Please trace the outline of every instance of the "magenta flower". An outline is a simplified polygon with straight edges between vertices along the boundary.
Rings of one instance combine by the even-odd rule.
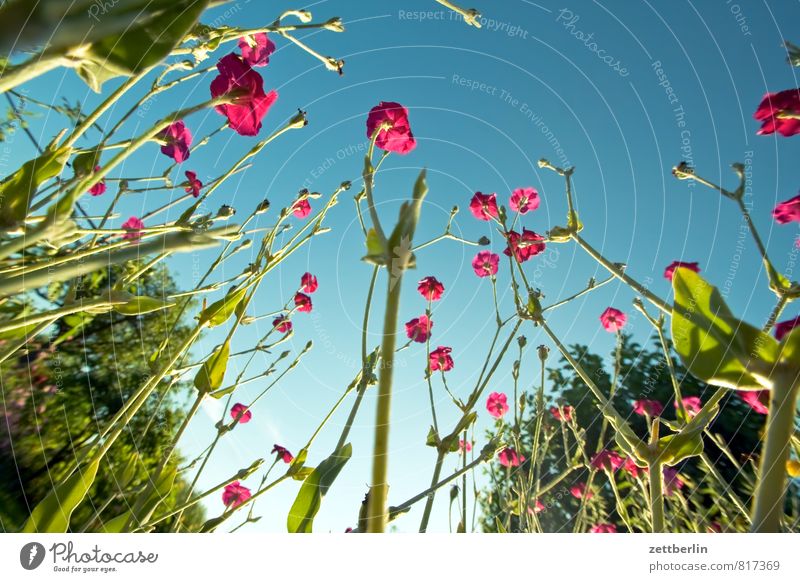
[[[405,324],[406,333],[408,338],[419,343],[425,343],[430,335],[433,325],[433,321],[429,319],[426,315],[422,315],[417,318],[412,319]]]
[[[507,238],[508,245],[504,252],[505,255],[509,256],[513,253],[517,261],[524,262],[544,251],[546,247],[543,237],[533,231],[523,228],[522,235],[513,230],[508,233]]]
[[[122,224],[122,229],[127,231],[122,237],[123,239],[137,241],[142,237],[141,231],[144,227],[144,223],[139,218],[132,216]]]
[[[580,482],[572,486],[570,490],[571,495],[577,499],[581,499],[585,497],[587,500],[593,497],[593,491],[586,491],[586,483]]]
[[[416,146],[416,142],[410,127],[407,109],[397,102],[382,102],[370,110],[367,120],[367,137],[371,140],[377,130],[379,132],[374,144],[381,149],[404,155],[410,153]]]
[[[656,400],[643,399],[639,400],[635,400],[633,404],[633,412],[639,415],[645,416],[645,415],[654,417],[662,414],[664,408],[662,403]]]
[[[243,504],[252,496],[250,490],[242,485],[241,485],[239,481],[235,481],[225,486],[222,496],[223,504],[228,508],[235,508]]]
[[[238,43],[243,61],[252,67],[261,67],[266,66],[269,62],[269,58],[276,48],[274,43],[268,37],[267,33],[262,32],[249,36],[241,37]]]
[[[624,326],[627,320],[627,316],[619,310],[609,306],[600,316],[600,322],[607,332],[614,333],[620,331]]]
[[[800,222],[800,194],[791,199],[779,203],[774,209],[772,213],[776,221],[780,224],[786,224],[792,222]]]
[[[318,288],[318,282],[317,277],[307,272],[301,276],[301,287],[304,292],[309,294],[313,294]]]
[[[311,206],[307,199],[299,199],[294,202],[289,211],[296,217],[302,219],[306,217],[310,214],[311,210]]]
[[[540,500],[536,499],[534,505],[528,507],[528,513],[531,514],[538,514],[545,510],[545,506],[544,505]]]
[[[508,467],[516,467],[525,461],[525,457],[522,455],[517,453],[517,451],[511,447],[506,447],[498,453],[498,459],[501,465]]]
[[[465,452],[463,451],[470,452],[472,449],[472,445],[470,442],[463,439],[459,439],[459,452]]]
[[[279,316],[273,320],[273,327],[278,331],[285,334],[291,331],[293,326],[290,320],[284,316]]]
[[[683,406],[689,416],[691,417],[699,413],[702,408],[702,402],[700,397],[695,396],[683,397],[682,400]],[[678,409],[679,407],[677,401],[674,401],[675,408]]]
[[[287,464],[292,462],[294,458],[292,454],[289,451],[289,450],[282,446],[275,443],[271,452],[276,454],[278,458]]]
[[[697,273],[701,272],[697,262],[690,262],[674,261],[664,270],[664,276],[667,280],[672,281],[673,279],[674,273],[677,268],[686,268]]]
[[[552,406],[549,410],[554,419],[563,422],[572,420],[573,407],[566,405],[560,408],[556,406]]]
[[[193,197],[197,198],[198,197],[203,186],[203,184],[197,177],[196,173],[192,171],[186,171],[185,175],[189,184],[185,188],[186,193],[192,193]]]
[[[499,255],[496,254],[489,251],[481,251],[473,258],[472,265],[474,271],[477,276],[483,278],[496,275],[499,265]]]
[[[617,452],[604,449],[592,456],[592,458],[590,463],[593,469],[600,470],[607,469],[605,470],[615,471],[621,468],[624,464],[624,460]]]
[[[274,89],[265,95],[262,76],[255,71],[236,54],[231,53],[221,58],[217,64],[219,75],[211,82],[210,89],[212,97],[217,98],[225,96],[230,98],[230,102],[222,104],[216,106],[216,111],[226,117],[231,128],[239,134],[247,136],[254,136],[258,134],[262,126],[262,120],[279,96]]]
[[[790,89],[775,93],[767,93],[754,114],[755,119],[763,123],[757,134],[761,135],[770,134],[777,132],[786,137],[792,136],[800,133],[800,119],[780,118],[782,114],[800,115],[800,89]]]
[[[102,179],[96,183],[89,189],[89,193],[94,197],[102,195],[106,192],[106,186],[105,179]],[[100,171],[101,167],[95,165],[94,170],[95,173]]]
[[[667,466],[663,466],[664,492],[666,496],[670,496],[677,491],[685,486],[685,484],[680,477],[677,469]]]
[[[646,468],[642,468],[637,465],[632,457],[627,457],[624,462],[623,469],[633,478],[637,478],[640,474],[648,472]]]
[[[252,413],[243,403],[237,403],[232,406],[230,413],[231,417],[236,420],[237,419],[240,424],[244,424],[249,422],[252,417]]]
[[[781,322],[776,324],[774,332],[775,336],[778,341],[782,341],[787,334],[796,327],[800,324],[800,316],[793,319]]]
[[[436,370],[447,371],[452,370],[454,366],[454,361],[450,355],[452,348],[444,346],[440,346],[429,353],[429,366],[431,371],[438,371]]]
[[[312,312],[312,302],[311,297],[303,293],[299,292],[294,295],[294,301],[296,308],[297,312]]]
[[[190,148],[193,139],[190,130],[185,126],[184,121],[180,120],[175,122],[158,134],[158,138],[165,142],[161,147],[161,152],[169,157],[173,158],[175,162],[180,163],[189,158],[190,154]]]
[[[757,390],[755,391],[737,391],[737,393],[745,403],[747,403],[757,414],[767,415],[769,411],[768,407],[769,403],[769,390]]]
[[[428,276],[419,281],[418,286],[418,291],[423,297],[429,301],[436,301],[440,299],[444,291],[444,285],[433,276]]]
[[[507,402],[507,397],[504,393],[492,392],[488,397],[486,405],[487,410],[491,416],[497,419],[501,418],[509,409]]]
[[[499,212],[495,193],[487,194],[483,194],[480,192],[476,192],[470,202],[469,208],[474,217],[483,221],[488,221],[499,216]]]
[[[531,187],[517,188],[513,191],[509,201],[509,205],[512,210],[521,214],[525,214],[530,211],[536,210],[539,206],[540,200],[537,190]]]
[[[589,529],[590,533],[617,533],[616,527],[614,524],[606,523],[595,524],[590,530]]]

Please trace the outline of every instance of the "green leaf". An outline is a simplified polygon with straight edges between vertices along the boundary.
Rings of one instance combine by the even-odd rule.
[[[385,264],[386,256],[386,252],[384,246],[380,240],[379,236],[374,228],[370,228],[367,233],[366,240],[366,244],[367,254],[361,259],[364,261],[371,264],[381,266]]]
[[[154,511],[170,494],[177,476],[177,465],[170,465],[161,475],[155,484],[151,483],[136,499],[133,508],[103,523],[101,529],[101,533],[123,533],[132,528],[144,524],[150,520]]]
[[[702,432],[691,432],[686,434],[680,433],[663,437],[659,439],[660,459],[664,464],[672,466],[687,458],[700,455],[704,449],[704,445],[702,437]]]
[[[22,530],[22,533],[66,533],[69,527],[69,523],[72,512],[83,500],[94,481],[100,461],[99,457],[82,470],[80,468],[76,471],[62,483],[56,486],[32,511]]]
[[[791,363],[796,366],[800,365],[800,326],[796,326],[782,339],[780,346],[780,356],[782,361]]]
[[[287,517],[287,528],[290,533],[311,533],[314,519],[319,509],[323,498],[344,466],[353,454],[351,444],[347,443],[318,465],[303,483]]]
[[[203,364],[194,379],[194,386],[202,393],[207,393],[218,389],[221,385],[226,372],[230,349],[230,343],[227,339],[218,349],[213,352]]]
[[[671,326],[673,344],[683,363],[694,376],[708,383],[728,388],[758,390],[769,386],[766,377],[778,358],[778,344],[772,337],[758,329],[735,318],[725,303],[718,290],[693,271],[679,267],[672,278],[675,297]]]
[[[40,156],[23,164],[15,173],[0,182],[0,227],[11,227],[25,219],[29,211],[31,200],[42,183],[60,174],[69,157],[69,149],[48,149]]]
[[[206,324],[210,327],[215,327],[225,322],[235,311],[238,305],[244,297],[247,291],[247,286],[228,292],[225,297],[213,303],[202,311],[199,316],[199,322],[201,325]]]
[[[432,425],[428,434],[426,440],[426,445],[431,447],[438,448],[440,444],[440,439],[438,434]]]
[[[114,310],[123,315],[132,316],[145,314],[173,307],[175,304],[171,302],[143,296],[133,296],[128,303],[114,306]]]
[[[77,72],[94,91],[99,93],[105,81],[120,75],[130,76],[150,68],[164,60],[194,26],[211,0],[157,0],[150,3],[148,10],[152,17],[141,23],[137,23],[119,33],[103,37],[89,46],[77,68]]]
[[[287,475],[293,476],[304,467],[304,465],[307,459],[308,452],[308,448],[302,448],[292,460],[291,464],[287,470]]]

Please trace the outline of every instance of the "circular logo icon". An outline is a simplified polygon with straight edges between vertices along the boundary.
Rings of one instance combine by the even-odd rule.
[[[20,562],[23,568],[27,570],[33,570],[39,567],[43,562],[46,553],[43,545],[37,542],[30,542],[23,546],[20,552]]]

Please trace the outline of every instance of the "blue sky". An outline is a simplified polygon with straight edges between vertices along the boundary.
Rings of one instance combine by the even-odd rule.
[[[800,41],[784,23],[800,21],[800,5],[793,3],[592,2],[575,0],[570,3],[473,0],[486,19],[483,30],[469,27],[431,0],[379,1],[318,2],[306,6],[318,20],[341,15],[346,33],[315,32],[300,36],[319,52],[346,59],[345,76],[339,77],[281,38],[263,77],[281,96],[265,121],[262,136],[278,127],[299,107],[307,111],[311,124],[271,145],[248,170],[219,189],[209,205],[230,204],[244,216],[266,196],[276,209],[288,204],[303,186],[327,195],[345,179],[356,184],[330,215],[331,232],[315,240],[263,285],[252,315],[277,310],[295,289],[300,275],[308,269],[320,278],[312,314],[295,315],[294,349],[313,339],[315,348],[281,385],[255,406],[253,422],[239,427],[222,442],[200,488],[217,482],[269,452],[275,441],[296,452],[357,372],[360,349],[360,324],[371,267],[359,260],[365,250],[351,199],[359,187],[367,111],[382,99],[405,104],[419,146],[408,156],[390,156],[377,179],[376,197],[384,223],[391,223],[421,168],[427,168],[430,191],[416,240],[423,241],[442,233],[452,206],[461,207],[453,231],[471,240],[489,235],[496,253],[503,248],[495,232],[470,216],[466,206],[474,191],[495,192],[504,205],[514,187],[534,186],[543,198],[540,208],[521,222],[539,233],[564,222],[566,207],[561,178],[536,166],[539,158],[576,166],[575,190],[586,239],[613,261],[628,263],[629,273],[663,296],[670,291],[662,269],[674,259],[699,262],[705,276],[723,289],[735,313],[761,324],[774,304],[751,239],[740,235],[742,220],[733,204],[711,191],[671,177],[671,166],[686,158],[708,178],[735,187],[730,162],[745,162],[751,171],[753,216],[777,267],[796,280],[795,225],[777,226],[769,215],[775,203],[797,194],[799,141],[759,135],[752,115],[765,92],[797,87],[796,70],[787,65],[782,39]],[[471,391],[494,328],[490,283],[476,278],[469,264],[477,249],[446,241],[418,253],[418,269],[407,276],[402,298],[401,323],[425,312],[415,281],[434,274],[448,289],[434,309],[433,345],[452,345],[456,366],[449,376],[450,387],[461,396]],[[390,503],[396,505],[427,487],[436,455],[424,444],[430,421],[422,344],[399,353],[391,432]],[[323,503],[314,531],[341,531],[354,522],[369,479],[375,401],[370,390],[352,430],[353,457]],[[650,331],[631,308],[632,291],[615,283],[553,314],[549,322],[565,342],[590,344],[595,351],[609,352],[614,338],[601,329],[597,316],[610,304],[629,313],[635,339],[646,342]],[[583,251],[569,244],[553,246],[524,266],[549,303],[581,289],[590,276],[606,276]],[[253,145],[253,140],[225,131],[183,165],[206,180],[222,172]],[[207,99],[211,76],[155,99],[126,129],[135,135],[168,111]],[[238,1],[205,16],[204,21],[243,27],[271,21],[288,2]],[[285,518],[299,484],[286,482],[257,505],[262,519],[249,530],[285,531]],[[62,94],[91,106],[99,100],[70,72],[58,71],[28,87],[39,100]],[[331,453],[353,400],[347,399],[308,455],[312,466]],[[205,448],[217,419],[210,405],[193,422],[182,446],[187,455]],[[169,162],[153,144],[113,176],[160,174]],[[165,203],[169,192],[125,199],[122,219]],[[173,259],[178,285],[191,286],[194,272],[211,254]],[[223,119],[212,111],[186,119],[196,137],[220,127]],[[238,333],[235,350],[246,348],[265,332],[266,319]],[[453,425],[456,411],[438,384],[437,403],[441,425]],[[431,529],[447,531],[447,492],[435,505]],[[488,389],[511,393],[509,356]],[[250,258],[245,253],[218,273],[220,281],[240,272]],[[537,371],[533,350],[523,365],[522,386],[531,386]],[[395,522],[400,532],[416,530],[421,507]],[[371,347],[379,343],[382,309],[374,311],[369,337]],[[43,141],[57,130],[56,120],[44,119],[35,128]],[[103,213],[113,188],[104,199],[83,200],[90,213]],[[512,307],[505,273],[498,279],[507,315]],[[245,402],[260,390],[257,382],[242,388],[236,399]],[[524,326],[531,347],[546,342],[537,330]],[[477,427],[478,445],[490,420],[482,407]],[[201,349],[210,350],[221,338],[216,332],[201,339]],[[208,502],[209,516],[222,511],[217,495]],[[262,215],[260,225],[270,224],[275,213]],[[445,474],[455,465],[455,458],[447,460]]]

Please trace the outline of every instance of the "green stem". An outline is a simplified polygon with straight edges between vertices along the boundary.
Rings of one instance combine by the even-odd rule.
[[[430,494],[428,494],[422,518],[420,524],[419,533],[426,533],[436,491],[434,487],[439,480],[444,459],[445,453],[440,450],[437,454],[437,458],[431,482]]]
[[[794,428],[798,390],[800,383],[794,369],[788,367],[776,373],[766,426],[766,439],[761,456],[758,484],[756,489],[751,532],[779,532],[784,510],[784,499],[786,491],[786,464],[789,455],[790,441]]]

